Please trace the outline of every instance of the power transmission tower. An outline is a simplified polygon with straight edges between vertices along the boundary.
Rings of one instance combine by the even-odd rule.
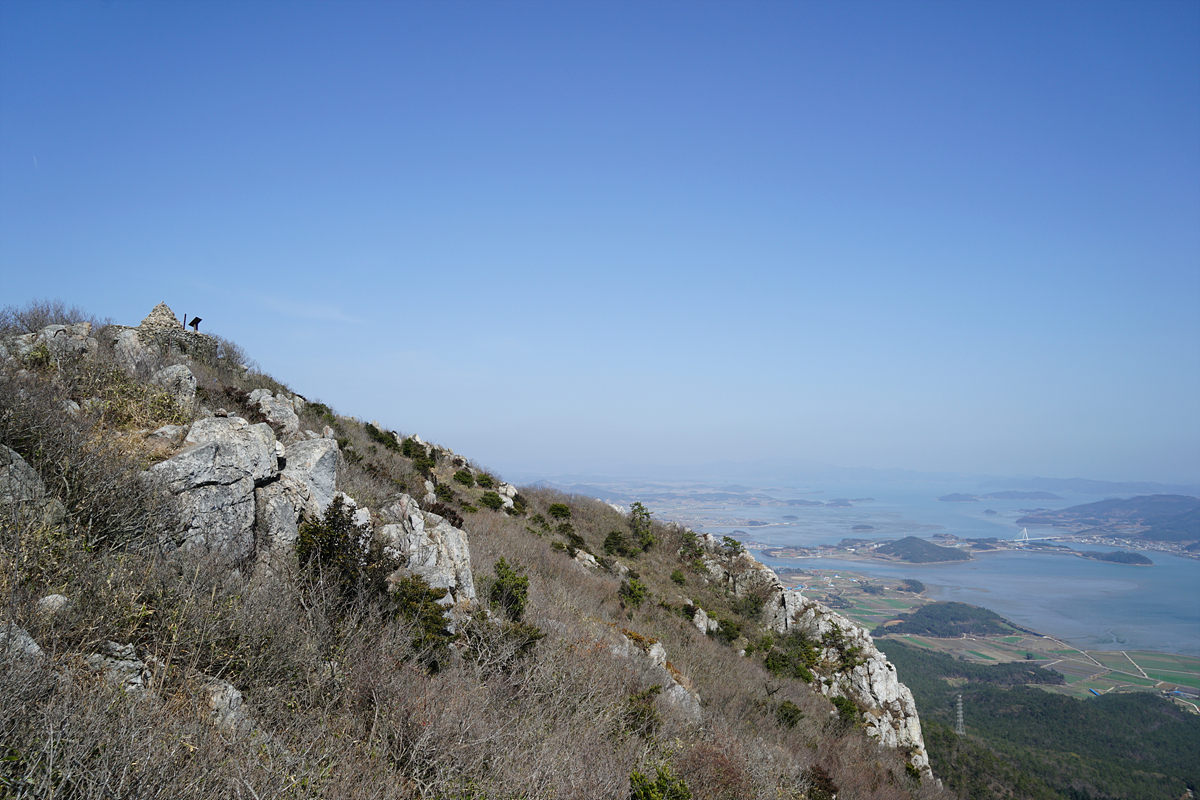
[[[965,731],[963,719],[963,711],[962,696],[960,693],[957,697],[957,715],[955,733],[960,737],[965,735]]]

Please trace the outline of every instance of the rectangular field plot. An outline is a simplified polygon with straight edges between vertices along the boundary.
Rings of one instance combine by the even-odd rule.
[[[1165,682],[1196,688],[1200,688],[1200,676],[1183,673],[1152,670],[1144,670],[1150,677]]]

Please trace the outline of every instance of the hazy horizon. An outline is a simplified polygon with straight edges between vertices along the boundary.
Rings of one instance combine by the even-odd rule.
[[[781,459],[881,469],[1197,484],[1200,471],[1200,3],[811,3],[271,2],[0,3],[0,306],[53,297],[134,326],[161,300],[242,346],[270,375],[337,410],[445,445],[504,474],[605,473]]]

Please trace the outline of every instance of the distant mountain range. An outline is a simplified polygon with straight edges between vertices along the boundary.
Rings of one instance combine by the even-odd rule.
[[[1200,495],[1200,484],[1165,484],[1153,482],[1114,482],[1075,478],[1068,479],[1036,477],[1032,478],[994,478],[985,480],[980,484],[982,488],[995,487],[1005,487],[1011,489],[1018,489],[1097,494],[1167,494]]]
[[[1064,500],[1060,496],[1044,491],[1002,491],[981,495],[973,495],[958,493],[942,496],[936,499],[945,502],[977,502],[982,499],[1005,499],[1028,500]]]

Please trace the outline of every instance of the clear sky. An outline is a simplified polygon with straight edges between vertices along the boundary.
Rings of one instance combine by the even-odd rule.
[[[1200,481],[1200,2],[385,2],[251,2],[0,2],[0,305],[53,297],[135,325],[160,301],[241,345],[273,376],[334,408],[450,447],[500,472],[634,472],[642,465],[788,458],[847,465],[1124,480]]]

